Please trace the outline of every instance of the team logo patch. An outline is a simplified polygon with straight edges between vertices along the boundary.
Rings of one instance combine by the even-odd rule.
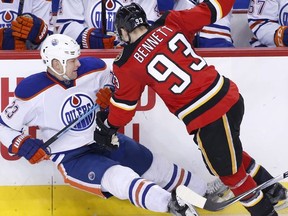
[[[67,125],[69,124],[81,115],[85,113],[90,110],[94,103],[93,102],[90,97],[84,94],[79,93],[79,94],[72,95],[67,98],[64,103],[61,112],[61,118],[64,124]],[[71,130],[76,131],[80,131],[85,130],[91,126],[95,121],[95,112],[92,112],[91,114],[74,126]]]
[[[114,73],[113,72],[112,82],[114,86],[118,89],[120,88],[120,84],[118,79]]]
[[[284,26],[288,26],[288,4],[285,4],[281,9],[279,13],[279,19],[280,25]]]
[[[117,10],[123,5],[117,0],[107,0],[106,3],[106,16],[107,22],[106,24],[107,32],[115,32],[114,23]],[[102,28],[102,17],[101,13],[102,9],[102,5],[101,1],[95,1],[95,4],[91,10],[90,20],[92,24],[95,28]]]
[[[88,173],[88,178],[91,182],[92,181],[95,179],[95,173],[92,171]]]
[[[17,12],[12,10],[2,10],[4,11],[0,11],[0,28],[11,28],[11,22],[16,19],[17,15]]]

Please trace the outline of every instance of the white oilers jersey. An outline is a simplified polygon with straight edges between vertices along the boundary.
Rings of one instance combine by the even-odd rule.
[[[208,26],[204,26],[203,29],[199,32],[199,36],[205,38],[209,39],[218,38],[222,38],[230,42],[232,42],[231,32],[231,28],[232,10],[228,15],[219,20],[218,20],[214,23]],[[174,6],[173,10],[181,10],[195,7],[195,5],[200,3],[204,1],[205,0],[192,0],[186,1],[180,0],[176,0]]]
[[[66,34],[75,39],[79,38],[78,37],[86,27],[91,28],[102,28],[101,17],[101,0],[97,0],[93,1],[89,0],[61,0],[59,6],[57,20],[58,32]],[[121,7],[132,3],[133,2],[140,4],[146,12],[147,16],[149,22],[152,22],[159,18],[160,16],[157,5],[157,0],[106,0],[106,15],[107,21],[106,25],[108,33],[115,33],[114,23],[115,17],[117,10]]]
[[[8,126],[5,131],[3,126],[0,127],[0,139],[7,148],[12,143],[13,135],[15,138],[15,131],[21,131],[24,125],[31,126],[38,126],[41,137],[37,137],[46,141],[78,117],[89,110],[93,106],[96,99],[96,94],[98,90],[106,85],[111,83],[112,76],[104,61],[90,57],[80,59],[81,65],[78,70],[78,78],[70,82],[70,84],[59,81],[47,72],[38,73],[25,78],[17,87],[15,91],[16,98],[3,110],[0,121],[4,125]],[[96,112],[94,112],[60,137],[55,142],[50,145],[51,153],[61,152],[80,147],[93,142],[93,137],[95,125]]]
[[[263,1],[259,0],[251,0],[250,2],[248,14],[248,20],[249,26],[253,33],[255,37],[250,42],[253,47],[257,46],[261,46],[276,47],[274,40],[274,35],[276,30],[281,26],[288,26],[288,0],[267,0]]]
[[[52,30],[53,26],[51,22],[51,13],[52,9],[51,4],[51,0],[25,0],[23,5],[23,9],[22,13],[31,13],[40,18],[44,20],[46,24],[51,24],[47,26],[49,26],[49,30],[53,31]],[[20,5],[20,0],[11,0],[9,4],[9,1],[4,1],[6,2],[0,1],[0,28],[10,28],[11,26],[11,22],[17,18]]]

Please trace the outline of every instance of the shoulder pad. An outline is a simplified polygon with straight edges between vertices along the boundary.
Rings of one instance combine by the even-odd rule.
[[[54,84],[49,78],[47,78],[46,72],[42,72],[40,73],[34,74],[23,79],[17,86],[15,90],[15,96],[22,99],[26,99],[26,100],[35,96],[40,93],[45,89]]]
[[[81,64],[81,65],[78,69],[78,75],[82,75],[84,74],[95,70],[95,72],[101,69],[105,69],[106,67],[106,63],[101,59],[93,57],[82,57],[84,58],[80,58],[79,60]]]

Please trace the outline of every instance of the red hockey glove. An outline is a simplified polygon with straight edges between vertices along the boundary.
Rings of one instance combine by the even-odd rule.
[[[104,111],[98,111],[96,115],[96,128],[94,132],[94,141],[95,139],[96,143],[101,144],[105,146],[109,149],[117,149],[119,146],[119,141],[116,133],[118,128],[113,128],[105,125],[104,122],[107,118],[108,116],[108,112]]]
[[[50,157],[48,156],[49,152],[45,149],[41,147],[43,147],[43,141],[38,139],[32,139],[30,135],[26,135],[22,134],[14,138],[13,142],[9,147],[9,152],[16,155],[25,157],[31,164],[34,164],[39,162],[45,159],[47,159]]]
[[[110,88],[106,87],[105,88],[101,88],[96,94],[97,97],[96,102],[102,109],[106,109],[109,105],[111,96],[112,96],[112,92]]]
[[[26,49],[26,45],[25,41],[19,38],[17,38],[13,37],[12,33],[12,29],[8,28],[0,28],[0,50],[24,50]]]
[[[288,46],[288,26],[280,26],[275,32],[274,37],[274,41],[276,46],[279,47],[283,47]]]
[[[40,44],[46,37],[48,33],[48,27],[46,23],[40,18],[34,15],[29,13],[26,13],[21,16],[17,17],[16,20],[12,21],[12,25],[11,27],[13,31],[13,36],[16,37],[27,40],[31,41],[34,44]]]
[[[101,30],[101,29],[92,28],[88,29],[88,27],[82,34],[82,48],[95,49],[110,49],[114,48],[114,42],[116,38],[115,36],[107,35],[102,33]]]

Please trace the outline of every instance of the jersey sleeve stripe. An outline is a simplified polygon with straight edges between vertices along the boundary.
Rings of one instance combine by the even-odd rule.
[[[211,12],[211,23],[213,23],[222,18],[223,16],[222,8],[220,4],[217,0],[212,0],[208,1],[205,1],[205,2],[208,6]]]
[[[122,101],[123,102],[117,101],[113,97],[110,99],[110,103],[116,107],[117,107],[124,110],[129,111],[134,110],[137,106],[137,101],[130,104],[127,103]]]

